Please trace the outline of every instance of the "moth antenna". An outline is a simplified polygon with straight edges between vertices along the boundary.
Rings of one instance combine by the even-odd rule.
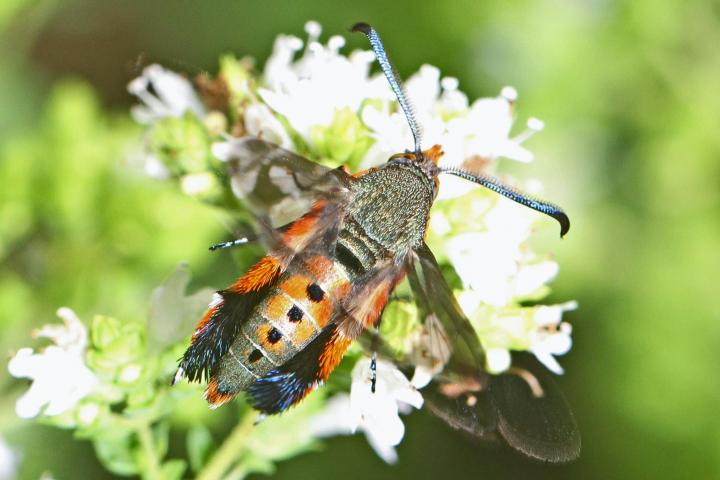
[[[560,233],[561,239],[569,230],[570,226],[570,222],[569,218],[561,208],[551,203],[526,195],[515,188],[504,184],[498,180],[489,176],[475,174],[459,168],[451,167],[440,168],[440,173],[447,173],[455,175],[483,186],[516,202],[553,218],[559,222],[560,226]]]
[[[251,240],[247,237],[243,237],[235,240],[214,244],[209,247],[210,252],[216,250],[230,248],[248,243]]]
[[[415,152],[417,159],[422,159],[422,153],[421,147],[422,139],[422,131],[416,120],[414,111],[400,78],[388,57],[382,42],[378,34],[374,28],[366,23],[361,22],[354,25],[351,30],[353,32],[361,32],[366,35],[375,54],[379,64],[391,87],[394,92],[410,126],[414,140]]]

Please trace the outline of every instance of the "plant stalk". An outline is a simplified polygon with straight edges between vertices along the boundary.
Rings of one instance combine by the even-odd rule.
[[[244,452],[245,444],[255,423],[257,416],[254,412],[247,412],[238,424],[233,430],[216,453],[198,476],[196,480],[221,480],[230,467],[239,459]]]

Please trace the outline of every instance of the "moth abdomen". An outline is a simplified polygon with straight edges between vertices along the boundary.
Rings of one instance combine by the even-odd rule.
[[[269,287],[265,296],[255,307],[243,323],[232,344],[220,361],[206,394],[208,401],[215,405],[225,402],[241,391],[247,390],[260,379],[265,383],[279,379],[277,371],[304,350],[327,327],[337,308],[337,304],[349,291],[349,281],[343,270],[332,259],[322,255],[299,255],[290,264],[285,272]]]

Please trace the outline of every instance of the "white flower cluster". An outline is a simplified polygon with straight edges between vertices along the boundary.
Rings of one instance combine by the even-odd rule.
[[[16,402],[16,414],[22,418],[32,418],[41,413],[50,416],[58,415],[74,408],[78,401],[95,390],[99,384],[95,374],[85,365],[85,356],[88,340],[86,328],[71,309],[64,307],[58,310],[58,316],[64,321],[64,325],[46,325],[33,333],[36,338],[47,338],[55,342],[37,353],[30,348],[22,348],[12,357],[8,364],[9,373],[15,377],[32,379],[33,383],[28,391]]]
[[[486,351],[487,370],[498,374],[510,368],[511,350],[530,351],[555,374],[563,373],[554,356],[566,353],[571,348],[570,325],[562,321],[563,312],[576,308],[574,301],[559,305],[521,308],[517,300],[532,297],[557,275],[558,265],[550,259],[539,259],[525,247],[539,214],[499,197],[490,202],[473,194],[478,186],[450,175],[443,179],[430,227],[439,239],[436,246],[452,264],[463,283],[462,291],[456,292]],[[382,73],[370,73],[375,56],[371,51],[357,50],[346,56],[340,52],[346,41],[335,35],[324,44],[319,41],[321,27],[315,22],[307,22],[305,29],[309,39],[305,42],[295,36],[279,35],[254,92],[244,80],[243,131],[291,149],[308,148],[320,159],[332,152],[361,151],[356,167],[368,167],[385,162],[393,154],[404,151],[414,143],[408,123]],[[499,157],[529,163],[534,155],[521,144],[544,127],[541,121],[531,117],[522,133],[513,135],[514,107],[518,94],[512,87],[503,87],[498,96],[470,102],[454,77],[442,77],[438,68],[424,64],[406,83],[406,89],[423,133],[424,149],[439,143],[445,152],[440,165],[464,166],[474,169],[492,169]],[[390,463],[396,460],[395,448],[405,432],[398,413],[423,404],[419,390],[442,368],[446,355],[438,366],[419,366],[412,383],[390,363],[378,361],[376,391],[369,392],[369,359],[361,359],[354,368],[351,394],[331,398],[325,413],[315,418],[314,431],[318,436],[363,431],[380,456]],[[148,122],[189,111],[201,116],[206,112],[187,80],[153,65],[129,86],[144,104],[133,111],[139,121]],[[443,200],[463,199],[462,233],[458,233],[458,223],[443,206]],[[233,146],[225,133],[227,141],[216,143],[212,152],[225,152]]]

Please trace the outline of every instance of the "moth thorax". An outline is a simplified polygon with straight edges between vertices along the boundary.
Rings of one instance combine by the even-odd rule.
[[[356,194],[352,211],[353,218],[362,227],[366,235],[393,253],[405,251],[421,243],[427,226],[429,211],[433,201],[433,190],[432,181],[417,167],[410,164],[388,163],[379,169],[362,176],[355,185]]]

